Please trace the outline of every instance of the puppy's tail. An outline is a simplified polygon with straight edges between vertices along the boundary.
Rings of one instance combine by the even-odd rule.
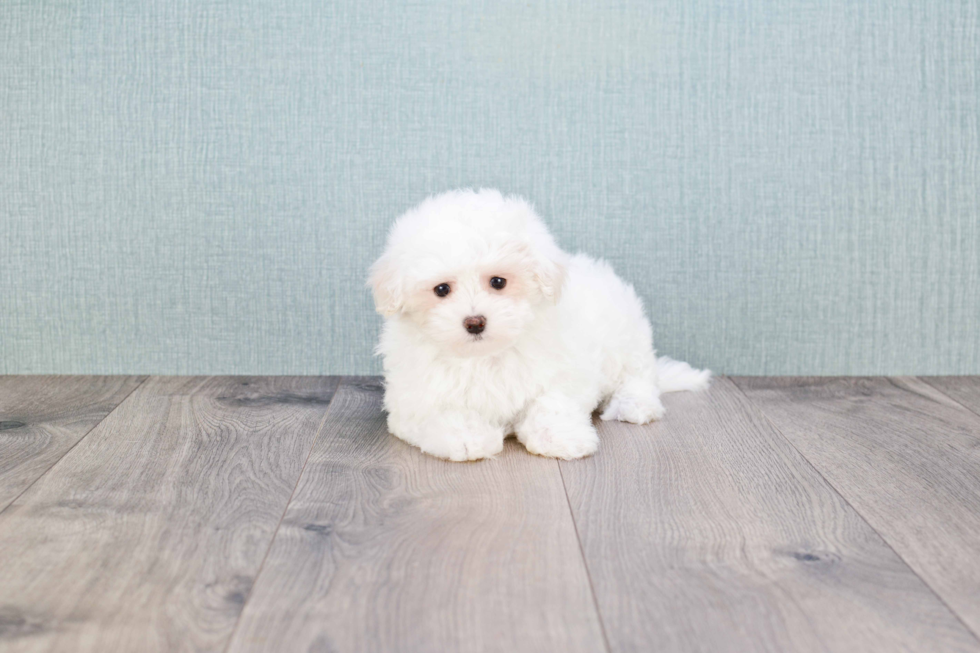
[[[688,363],[674,360],[668,357],[664,356],[656,359],[657,386],[662,393],[681,391],[699,391],[708,387],[712,374],[710,370],[698,370],[691,367]]]

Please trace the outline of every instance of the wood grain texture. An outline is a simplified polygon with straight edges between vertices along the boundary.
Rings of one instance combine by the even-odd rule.
[[[449,463],[425,455],[388,434],[381,408],[382,391],[376,380],[359,380],[342,385],[232,641],[230,651],[604,651],[604,643],[556,461],[533,457],[512,441],[496,459],[473,463]]]
[[[306,460],[338,381],[331,378],[151,378],[0,516],[0,649],[7,651],[217,651],[226,644]]]
[[[934,376],[932,377],[918,377],[923,381],[943,392],[975,414],[980,415],[980,376]]]
[[[643,427],[619,423],[602,423],[600,452],[593,458],[560,463],[609,642],[613,651],[978,651],[980,644],[949,610],[860,517],[768,423],[728,379],[718,379],[707,393],[666,395],[667,413],[664,421]]]
[[[931,386],[913,378],[744,378],[735,379],[751,400],[761,408],[770,420],[977,634],[980,630],[980,418]]]
[[[127,376],[0,376],[0,511],[54,464],[142,382],[145,377]]]

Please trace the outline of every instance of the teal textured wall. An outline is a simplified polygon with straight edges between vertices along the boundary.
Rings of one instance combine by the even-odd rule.
[[[491,186],[531,198],[566,248],[607,257],[648,302],[659,350],[723,372],[746,374],[980,373],[980,2],[939,0],[694,0],[617,2],[395,1],[50,2],[7,0],[0,13],[0,372],[353,373],[379,369],[371,354],[379,323],[363,285],[366,267],[379,252],[389,221],[428,194],[454,187]]]

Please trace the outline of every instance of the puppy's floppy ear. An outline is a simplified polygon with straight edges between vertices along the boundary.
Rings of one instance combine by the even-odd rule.
[[[538,255],[533,266],[533,274],[534,280],[544,298],[554,304],[559,301],[564,283],[566,274],[565,255],[555,248],[554,256],[546,256]]]
[[[493,244],[497,253],[503,260],[518,260],[528,273],[531,281],[546,301],[556,304],[560,298],[566,274],[566,254],[557,247],[549,235],[542,233],[527,240],[515,239],[505,239]]]
[[[399,274],[393,258],[390,254],[385,254],[370,267],[368,285],[371,287],[377,312],[386,317],[393,315],[401,311],[404,305],[404,283]]]

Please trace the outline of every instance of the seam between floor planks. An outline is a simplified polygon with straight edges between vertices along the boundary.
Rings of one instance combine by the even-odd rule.
[[[607,653],[612,653],[612,648],[609,639],[603,615],[599,605],[591,570],[588,564],[581,538],[577,521],[572,508],[564,475],[560,462],[556,459],[555,463],[558,468],[566,500],[566,504],[573,527],[578,545],[580,555],[590,589],[592,599]]]
[[[826,477],[838,479],[834,487],[854,505],[864,507],[860,514],[963,625],[975,639],[980,639],[979,613],[971,597],[977,592],[971,581],[978,578],[971,527],[980,522],[975,504],[978,464],[974,453],[980,446],[980,415],[941,387],[917,377],[738,377],[739,387],[760,410],[798,450],[806,448],[812,455],[806,459]],[[980,377],[938,377],[967,383],[968,388],[980,382]],[[809,427],[801,427],[798,421],[809,417]],[[918,524],[909,520],[911,513],[919,517]]]
[[[0,516],[42,478],[54,469],[62,460],[94,431],[128,399],[134,393],[147,382],[150,377],[149,375],[145,375],[137,382],[135,386],[102,417],[99,421],[94,424],[76,441],[69,447],[50,465],[40,474],[36,477],[15,496],[10,499],[7,503],[0,508]]]
[[[927,377],[916,376],[916,378],[942,394],[961,407],[965,410],[980,418],[980,412],[965,404],[942,388],[929,381]],[[975,630],[968,625],[954,608],[950,606],[950,610],[954,613],[975,636],[980,640],[980,631]],[[940,596],[941,600],[946,603],[945,597]],[[926,584],[932,587],[925,579]],[[914,567],[910,566],[915,572]]]
[[[952,401],[971,413],[980,418],[980,410],[975,409],[969,405],[964,403],[951,394],[945,389],[930,380],[930,377],[916,376],[916,378],[925,383],[947,397]]]
[[[597,456],[561,464],[577,524],[581,512],[580,537],[600,602],[600,614],[616,647],[630,650],[654,646],[661,650],[802,650],[853,650],[859,641],[866,650],[931,650],[939,643],[956,650],[978,651],[978,639],[829,483],[762,418],[762,412],[725,378],[706,394],[679,393],[667,396],[668,416],[660,423],[641,427],[613,422],[600,423],[604,436]],[[625,511],[623,520],[610,515]]]
[[[947,601],[943,595],[894,547],[887,537],[879,531],[862,511],[850,501],[847,496],[840,488],[824,475],[820,468],[816,466],[776,424],[769,416],[766,411],[751,398],[738,383],[732,383],[751,404],[755,406],[763,417],[773,429],[789,446],[795,450],[812,470],[821,477],[824,481],[878,536],[882,541],[922,582],[976,640],[980,646],[980,633],[977,633]],[[891,381],[892,377],[883,377]]]
[[[2,614],[14,628],[0,631],[0,641],[16,650],[131,650],[135,640],[142,650],[177,649],[177,642],[193,642],[203,650],[222,650],[240,615],[242,597],[254,576],[288,500],[282,480],[294,484],[314,438],[339,381],[338,377],[151,377],[117,412],[103,421],[72,455],[74,469],[59,466],[17,502],[17,509],[2,516],[13,528],[0,529],[0,552],[19,556],[26,565],[0,577],[0,594],[15,598]],[[79,484],[78,470],[105,482]],[[41,565],[46,554],[55,565]],[[45,582],[59,591],[44,591]],[[108,467],[123,473],[106,474]]]
[[[302,479],[317,442],[321,436],[330,414],[331,408],[338,393],[350,377],[342,376],[338,382],[337,387],[326,406],[321,420],[297,478],[289,498],[286,503],[266,550],[245,600],[242,605],[235,623],[222,650],[225,653],[229,650],[249,602],[253,595],[255,586],[261,576],[287,513]]]
[[[428,456],[392,436],[386,429],[377,377],[345,379],[322,433],[277,535],[268,562],[257,582],[228,650],[275,650],[288,637],[292,648],[318,647],[327,650],[499,650],[606,650],[598,615],[560,475],[552,460],[531,456],[512,440],[495,460],[455,464]]]

